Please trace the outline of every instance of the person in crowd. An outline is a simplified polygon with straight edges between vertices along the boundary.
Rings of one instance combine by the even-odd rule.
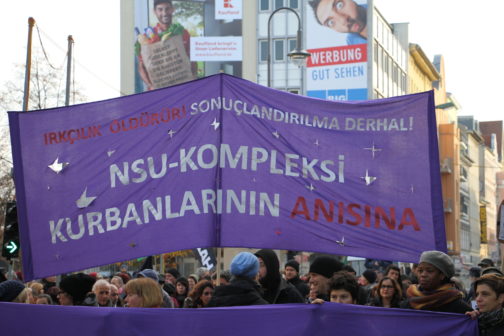
[[[462,297],[464,301],[466,301],[467,293],[467,292],[462,281],[458,277],[454,276],[450,279],[453,284],[457,290],[458,290],[462,293]]]
[[[406,298],[406,292],[410,285],[414,284],[413,283],[410,277],[411,276],[406,275],[402,275],[401,277],[402,281],[401,285],[403,294],[403,297]]]
[[[317,256],[311,264],[309,270],[309,274],[310,278],[309,281],[310,293],[311,291],[310,296],[314,296],[316,292],[316,297],[321,299],[325,301],[329,301],[328,292],[328,288],[329,280],[333,275],[335,273],[343,269],[343,264],[339,261],[332,257],[326,256]]]
[[[231,274],[229,270],[224,270],[224,271],[220,273],[220,284],[218,285],[227,285],[230,283],[231,279]],[[217,273],[214,273],[212,276],[212,282],[215,288],[217,285]]]
[[[54,304],[54,302],[49,294],[40,294],[39,295],[35,297],[35,304],[39,304],[52,305]]]
[[[189,286],[187,278],[183,277],[179,277],[176,282],[176,293],[175,297],[178,303],[178,305],[181,309],[183,307],[184,301],[186,298],[188,294],[188,290]]]
[[[300,303],[304,303],[304,299],[299,292],[294,286],[283,279],[279,271],[280,265],[277,255],[272,249],[261,249],[255,253],[255,254],[259,261],[259,281],[262,287],[263,291],[262,297],[271,304]]]
[[[125,300],[125,307],[148,308],[160,308],[163,303],[163,297],[159,288],[159,284],[154,280],[150,278],[146,277],[131,279],[125,286],[126,297]]]
[[[401,272],[400,268],[396,265],[395,264],[391,264],[387,266],[384,276],[387,277],[394,279],[394,280],[400,284],[402,283]]]
[[[329,279],[328,286],[328,295],[330,302],[340,303],[347,304],[357,304],[359,292],[359,286],[356,278],[351,274],[345,271],[338,271]],[[311,303],[317,304],[321,304],[325,302],[323,299],[317,298]]]
[[[487,268],[490,267],[495,267],[493,260],[492,260],[488,258],[483,258],[478,264],[482,271]]]
[[[402,293],[402,289],[398,282],[393,278],[388,277],[384,277],[378,284],[375,288],[373,297],[368,305],[380,307],[395,308],[399,308],[403,297]]]
[[[60,288],[56,286],[51,286],[53,287],[50,287],[46,290],[44,290],[45,294],[48,294],[51,298],[54,304],[57,304],[59,301],[58,296],[61,290],[60,289]]]
[[[440,251],[427,251],[422,253],[419,264],[417,268],[417,275],[419,279],[419,284],[410,286],[407,291],[407,299],[400,304],[401,308],[407,308],[421,310],[439,311],[440,312],[464,313],[472,310],[470,306],[462,300],[462,293],[456,289],[454,285],[450,280],[455,272],[454,264],[450,256]]]
[[[89,306],[104,307],[111,307],[112,303],[110,297],[110,284],[107,280],[99,279],[93,285],[92,289],[92,293],[89,293],[83,303],[83,305]]]
[[[160,277],[157,271],[150,269],[144,269],[138,273],[137,276],[139,278],[149,278],[153,280],[157,283],[158,283],[163,299],[162,308],[170,308],[179,307],[174,305],[176,304],[173,303],[177,301],[169,295],[164,289],[162,280],[160,283]]]
[[[49,276],[51,277],[46,277],[41,280],[41,282],[43,285],[44,293],[48,293],[49,288],[54,287],[56,287],[56,276]]]
[[[373,290],[376,285],[377,273],[373,270],[367,268],[358,279],[359,288],[359,301],[358,299],[359,304],[365,305],[368,304],[371,299]]]
[[[86,274],[82,273],[76,273],[68,276],[62,279],[60,283],[60,289],[59,293],[57,297],[60,305],[70,305],[78,306],[82,305],[85,299],[87,294],[92,291],[93,285],[95,281],[92,277]]]
[[[114,284],[110,284],[110,298],[111,306],[114,307],[121,307],[123,306],[121,297],[120,296],[118,288]]]
[[[197,275],[195,274],[192,274],[187,277],[188,282],[188,292],[190,293],[194,288],[194,287],[198,281]]]
[[[35,304],[38,296],[44,293],[43,285],[39,282],[34,282],[29,285],[29,287],[32,292],[32,301],[29,303]]]
[[[185,300],[184,303],[184,308],[200,308],[207,307],[212,297],[213,291],[214,291],[214,287],[211,281],[205,280],[201,280],[203,281],[198,282]]]
[[[180,276],[180,274],[177,269],[173,268],[170,268],[166,271],[165,276],[165,284],[167,283],[171,283],[174,287],[176,286],[176,282],[177,280]]]
[[[309,287],[305,282],[300,279],[299,274],[299,263],[295,260],[289,260],[285,265],[284,269],[285,275],[285,279],[296,288],[303,298],[304,299],[308,297],[309,291]]]
[[[121,295],[123,293],[124,289],[124,283],[123,279],[119,276],[115,275],[117,276],[113,276],[110,282],[113,286],[114,284],[118,290],[119,295]]]
[[[492,267],[488,267],[482,270],[481,275],[493,274],[504,275],[504,274],[501,270],[496,267],[490,266]]]
[[[16,280],[7,280],[0,283],[0,302],[30,303],[28,294],[29,290],[23,283]]]
[[[469,290],[469,291],[466,297],[466,302],[471,303],[474,301],[474,287],[473,285],[476,280],[481,276],[481,269],[478,267],[471,267],[469,270],[469,279],[471,284]]]
[[[345,265],[344,265],[342,270],[347,272],[351,274],[355,277],[357,276],[357,272],[355,270],[351,265],[347,264]]]
[[[196,275],[198,280],[207,280],[211,281],[211,275],[209,269],[205,267],[201,267],[196,270]]]
[[[238,306],[261,305],[268,304],[268,302],[261,297],[259,284],[255,280],[259,270],[259,262],[257,257],[253,254],[249,252],[240,252],[231,260],[230,270],[233,277],[228,285],[215,287],[216,288],[208,306],[211,307]]]
[[[482,276],[474,282],[476,302],[478,309],[472,312],[466,313],[473,318],[478,318],[478,323],[480,334],[482,336],[500,336],[504,335],[504,277],[497,274],[489,274]]]

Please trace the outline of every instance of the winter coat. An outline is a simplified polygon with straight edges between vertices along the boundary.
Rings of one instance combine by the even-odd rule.
[[[303,299],[307,297],[309,293],[309,286],[305,282],[301,280],[299,276],[297,276],[294,278],[287,281],[294,286],[296,288],[303,298]]]
[[[211,300],[209,303],[208,307],[218,307],[237,306],[260,305],[269,304],[261,296],[259,290],[259,286],[256,282],[249,278],[240,277],[236,277],[231,280],[229,285],[220,286],[216,287]]]
[[[465,314],[465,312],[471,311],[473,310],[470,305],[469,305],[461,298],[460,298],[438,307],[429,309],[428,310],[432,311],[441,312],[445,312]],[[400,308],[407,309],[414,309],[409,305],[409,300],[405,300],[400,304]]]

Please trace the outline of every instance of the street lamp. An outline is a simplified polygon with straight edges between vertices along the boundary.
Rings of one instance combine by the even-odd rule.
[[[268,20],[268,72],[267,83],[268,87],[271,87],[271,22],[273,15],[282,10],[288,10],[292,12],[296,15],[298,22],[297,41],[296,48],[287,54],[293,63],[299,67],[305,64],[306,60],[311,54],[306,51],[301,49],[302,41],[302,36],[301,21],[298,13],[294,9],[286,7],[281,7],[272,12]]]

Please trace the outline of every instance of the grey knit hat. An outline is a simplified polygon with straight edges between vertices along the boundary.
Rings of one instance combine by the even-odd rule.
[[[421,254],[420,263],[425,262],[431,264],[441,271],[445,276],[449,279],[455,275],[455,269],[454,264],[450,256],[442,252],[438,251],[426,251]]]

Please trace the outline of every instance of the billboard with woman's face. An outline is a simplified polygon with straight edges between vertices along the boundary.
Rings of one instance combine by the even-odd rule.
[[[306,68],[307,92],[308,96],[331,100],[364,100],[368,98],[367,80],[368,42],[372,40],[371,33],[371,17],[368,13],[368,6],[372,5],[371,1],[365,0],[309,0],[306,6],[307,48],[311,55]]]

